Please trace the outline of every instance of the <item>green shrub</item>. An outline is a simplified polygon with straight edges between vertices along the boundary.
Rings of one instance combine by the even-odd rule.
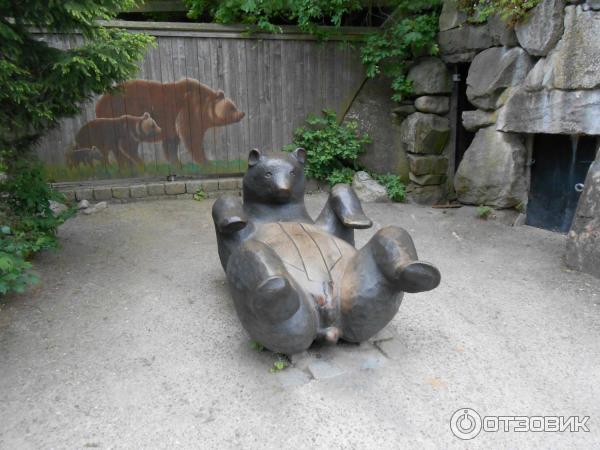
[[[541,0],[458,0],[458,8],[467,13],[471,22],[480,23],[487,21],[491,15],[498,14],[503,21],[512,26],[524,20],[527,16],[529,11],[540,3]]]
[[[341,26],[343,16],[363,8],[360,0],[224,0],[185,0],[186,4],[189,9],[188,16],[193,19],[198,19],[208,14],[214,22],[223,24],[240,23],[247,25],[250,31],[281,32],[281,28],[276,23],[288,23],[297,24],[305,33],[320,34],[319,25],[331,25],[337,27]]]
[[[326,181],[331,185],[341,182],[351,181],[354,171],[358,169],[357,159],[364,150],[364,145],[371,142],[370,137],[366,134],[361,135],[358,131],[358,123],[352,120],[338,125],[336,113],[330,110],[324,110],[322,118],[311,114],[306,120],[307,126],[296,129],[294,133],[293,144],[286,146],[284,150],[290,151],[297,147],[305,147],[307,154],[305,169],[307,176],[320,180]]]
[[[332,173],[327,177],[327,181],[330,186],[334,186],[334,185],[343,183],[347,184],[351,184],[356,170],[349,167],[344,167],[340,169],[334,169]]]
[[[50,208],[50,200],[65,201],[47,186],[43,172],[32,151],[37,140],[63,118],[79,114],[81,103],[112,88],[115,83],[125,80],[137,72],[137,62],[143,57],[146,47],[154,39],[141,33],[129,33],[123,30],[102,27],[97,20],[113,18],[121,9],[129,9],[136,5],[136,0],[98,0],[49,2],[45,0],[0,1],[0,34],[2,41],[0,61],[0,170],[5,177],[0,184],[0,226],[2,230],[0,246],[0,293],[23,290],[27,284],[35,281],[36,277],[30,272],[31,266],[27,259],[35,252],[56,246],[56,229],[71,213],[71,209],[55,216]],[[58,49],[31,32],[40,28],[46,33],[78,33],[83,38],[80,46],[68,49]]]
[[[441,1],[414,1],[406,0],[399,2],[400,16],[399,20],[394,20],[387,26],[369,36],[361,50],[361,59],[366,68],[366,72],[369,79],[381,74],[390,78],[394,93],[392,99],[400,101],[406,96],[412,93],[412,85],[406,76],[411,63],[419,55],[436,55],[439,51],[436,38],[438,29],[439,13]]]
[[[50,201],[66,202],[63,195],[51,189],[44,179],[43,170],[40,164],[24,160],[17,160],[5,180],[0,183],[0,190],[3,194],[3,200],[0,204],[0,217],[2,225],[0,229],[0,294],[4,294],[10,291],[23,292],[27,284],[37,283],[37,277],[31,271],[31,265],[27,260],[32,254],[47,249],[56,248],[57,244],[56,237],[58,226],[75,212],[74,208],[68,208],[61,213],[55,214],[50,207]]]
[[[38,278],[35,274],[31,272],[32,265],[26,261],[26,256],[32,252],[32,243],[28,242],[24,237],[22,232],[16,233],[7,225],[0,227],[0,294],[5,294],[10,291],[22,293],[28,285],[38,283]],[[43,243],[39,241],[38,245]]]
[[[405,186],[401,179],[398,175],[390,174],[385,174],[383,175],[375,175],[374,178],[386,188],[388,196],[392,201],[397,202],[403,202],[405,199]]]

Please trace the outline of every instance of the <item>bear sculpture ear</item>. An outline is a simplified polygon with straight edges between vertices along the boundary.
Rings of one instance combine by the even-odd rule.
[[[219,100],[224,98],[224,92],[222,90],[218,90],[217,92],[216,99]]]
[[[304,165],[306,161],[306,152],[304,148],[299,147],[295,149],[292,153],[292,154],[297,161]]]
[[[261,156],[261,152],[257,149],[255,148],[250,151],[248,158],[248,166],[251,167],[255,166],[260,160]]]

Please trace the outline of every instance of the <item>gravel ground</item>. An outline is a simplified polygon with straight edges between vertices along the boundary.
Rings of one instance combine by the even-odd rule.
[[[2,299],[0,309],[0,449],[90,448],[380,448],[600,448],[600,280],[567,270],[562,263],[565,236],[525,226],[515,228],[474,218],[474,209],[442,210],[399,204],[368,204],[364,206],[376,227],[357,233],[357,245],[362,247],[377,227],[394,223],[411,231],[421,258],[439,265],[443,278],[439,289],[426,293],[407,295],[400,311],[377,342],[314,349],[277,374],[269,371],[278,356],[253,350],[235,314],[218,259],[210,212],[211,203],[179,200],[112,205],[95,215],[75,217],[60,229],[61,251],[41,254],[35,264],[44,282],[29,294]],[[471,441],[461,441],[450,432],[450,418],[457,409],[469,407],[483,416],[588,416],[589,432],[482,432]],[[313,195],[307,199],[311,212],[316,213],[326,198]]]

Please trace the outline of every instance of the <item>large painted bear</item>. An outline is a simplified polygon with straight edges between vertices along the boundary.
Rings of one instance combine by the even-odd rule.
[[[154,141],[162,141],[165,156],[170,163],[179,164],[177,152],[179,142],[183,141],[184,146],[191,154],[194,161],[200,164],[205,161],[203,146],[204,135],[207,129],[239,122],[246,114],[238,110],[232,100],[225,97],[223,91],[216,91],[194,79],[185,78],[176,82],[170,83],[142,80],[132,80],[119,85],[115,91],[103,95],[96,104],[96,117],[101,118],[118,117],[125,114],[140,115],[147,111],[163,130]]]

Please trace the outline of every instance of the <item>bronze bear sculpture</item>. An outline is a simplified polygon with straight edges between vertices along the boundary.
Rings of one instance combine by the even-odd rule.
[[[276,152],[265,154],[254,148],[249,155],[248,170],[243,179],[243,203],[238,197],[219,197],[212,210],[221,262],[226,272],[238,316],[251,337],[272,351],[291,354],[305,350],[316,340],[362,342],[373,336],[390,322],[399,308],[404,292],[414,293],[433,289],[440,284],[440,273],[432,264],[419,261],[412,239],[405,229],[393,226],[381,228],[361,250],[354,249],[354,229],[368,228],[373,224],[365,215],[357,196],[349,185],[341,184],[334,186],[322,211],[315,221],[309,216],[304,203],[305,179],[304,175],[305,151],[300,148],[291,153]]]

